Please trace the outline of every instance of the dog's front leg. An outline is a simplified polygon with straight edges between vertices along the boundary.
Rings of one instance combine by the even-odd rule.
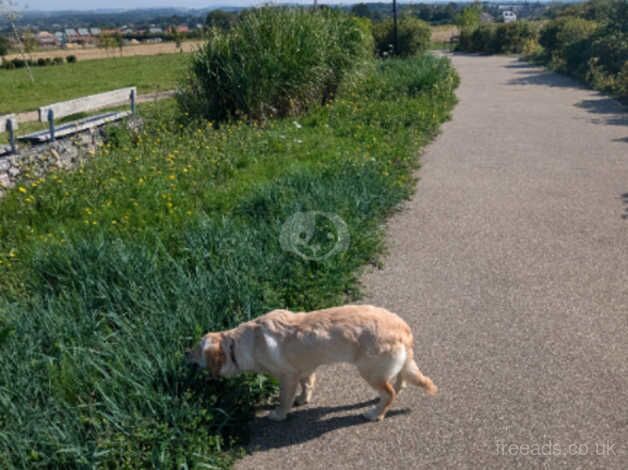
[[[280,403],[278,407],[269,414],[269,419],[276,421],[281,421],[285,419],[293,404],[295,397],[299,380],[298,379],[298,375],[286,375],[281,377],[280,382],[280,398],[279,396]]]

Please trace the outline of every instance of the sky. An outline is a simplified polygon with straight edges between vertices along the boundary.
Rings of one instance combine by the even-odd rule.
[[[26,10],[86,10],[118,8],[130,9],[137,8],[164,7],[174,7],[203,8],[212,6],[227,5],[235,5],[240,6],[264,3],[265,0],[86,0],[19,0],[18,4],[22,7],[26,6]],[[318,3],[356,3],[361,0],[325,0]],[[294,0],[285,3],[312,3],[312,0]],[[280,0],[275,3],[282,3]]]

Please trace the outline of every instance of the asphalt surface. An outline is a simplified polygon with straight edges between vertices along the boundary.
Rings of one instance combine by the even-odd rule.
[[[462,80],[453,117],[423,156],[417,193],[387,225],[388,252],[383,269],[364,274],[365,302],[387,307],[403,316],[414,329],[418,366],[439,385],[440,394],[432,399],[417,388],[404,390],[383,423],[367,423],[359,416],[374,394],[348,365],[322,368],[312,404],[295,410],[285,423],[273,423],[261,417],[252,423],[251,453],[236,464],[239,469],[419,469],[423,468],[628,469],[628,131],[626,110],[613,100],[583,88],[571,80],[505,57],[453,56]]]

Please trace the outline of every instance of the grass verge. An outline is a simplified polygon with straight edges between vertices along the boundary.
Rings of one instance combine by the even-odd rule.
[[[81,62],[56,66],[31,68],[36,82],[31,82],[25,69],[6,70],[0,69],[0,114],[6,114],[32,110],[44,105],[128,86],[137,86],[139,93],[170,90],[176,88],[178,82],[187,69],[190,59],[190,54],[164,54],[162,55],[114,58]]]
[[[104,466],[134,467],[225,466],[231,462],[255,403],[274,389],[272,383],[261,375],[219,382],[185,368],[181,355],[204,331],[226,328],[277,307],[309,310],[339,303],[357,295],[359,267],[375,260],[382,246],[381,224],[394,207],[413,192],[417,152],[435,133],[454,105],[457,77],[446,59],[428,57],[380,62],[362,79],[341,88],[335,101],[300,118],[270,121],[263,127],[234,123],[216,130],[206,125],[174,127],[168,107],[158,103],[141,134],[113,131],[110,146],[83,167],[72,173],[57,173],[10,190],[0,204],[0,467],[9,468]],[[302,210],[334,213],[345,221],[351,239],[348,249],[321,261],[309,261],[282,249],[278,238],[284,221]]]

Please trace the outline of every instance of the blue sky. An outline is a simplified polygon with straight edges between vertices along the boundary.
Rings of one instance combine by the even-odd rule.
[[[79,9],[85,10],[107,8],[123,8],[127,9],[153,7],[178,7],[201,8],[208,7],[214,5],[247,5],[263,3],[266,0],[94,0],[89,1],[81,0],[19,0],[19,4],[22,6],[26,5],[28,10],[56,10]],[[319,3],[355,3],[361,0],[320,0]],[[312,3],[311,0],[294,0],[289,3]],[[283,3],[279,1],[276,3]]]

